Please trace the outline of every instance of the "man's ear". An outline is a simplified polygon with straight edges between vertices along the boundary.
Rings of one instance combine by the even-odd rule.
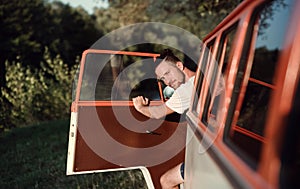
[[[179,61],[178,62],[177,60],[176,65],[180,70],[183,70],[184,68],[183,63]]]

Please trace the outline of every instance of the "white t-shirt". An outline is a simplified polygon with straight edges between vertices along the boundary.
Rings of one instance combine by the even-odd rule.
[[[174,92],[170,99],[166,102],[166,106],[172,110],[180,114],[184,113],[184,111],[188,109],[190,105],[192,94],[192,93],[194,86],[194,78],[196,77],[192,76],[186,83],[180,85]]]

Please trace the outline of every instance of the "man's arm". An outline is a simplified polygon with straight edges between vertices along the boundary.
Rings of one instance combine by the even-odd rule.
[[[169,108],[164,104],[156,106],[150,106],[148,105],[149,101],[150,100],[141,96],[139,96],[133,99],[132,98],[135,109],[144,115],[151,118],[159,119],[165,116],[174,112],[174,111]]]

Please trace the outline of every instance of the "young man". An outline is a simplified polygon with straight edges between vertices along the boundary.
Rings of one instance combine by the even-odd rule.
[[[166,103],[159,106],[148,106],[149,102],[149,99],[139,96],[132,99],[134,106],[136,110],[148,117],[158,119],[163,117],[174,112],[181,114],[189,108],[192,93],[194,85],[194,80],[195,72],[185,67],[183,63],[169,50],[165,50],[165,52],[160,56],[164,58],[157,66],[155,70],[158,79],[164,82],[167,86],[171,87],[175,90],[172,96]]]
[[[175,90],[173,94],[167,102],[161,105],[157,106],[148,106],[149,102],[149,99],[139,96],[133,99],[133,103],[136,110],[148,117],[158,119],[163,117],[174,112],[182,114],[188,109],[190,105],[191,97],[194,86],[194,82],[195,72],[185,67],[183,63],[169,50],[165,50],[165,52],[161,54],[161,59],[163,59],[157,66],[155,70],[158,79],[164,82],[168,86],[172,87]],[[182,163],[169,170],[161,177],[160,181],[163,189],[174,188],[178,188],[179,184],[183,183],[183,174],[184,164]]]

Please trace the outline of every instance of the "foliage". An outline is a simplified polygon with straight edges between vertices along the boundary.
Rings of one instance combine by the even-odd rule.
[[[137,0],[119,0],[121,1],[110,2],[110,6],[106,9],[101,8],[95,10],[94,14],[96,18],[96,22],[97,26],[98,29],[103,31],[105,35],[106,34],[120,27],[136,23],[150,21],[149,17],[145,14],[145,10],[146,10],[149,4],[149,1]]]
[[[94,14],[96,18],[97,28],[103,30],[105,34],[120,27],[143,22],[158,22],[165,23],[177,26],[190,32],[201,39],[219,23],[228,14],[242,1],[240,0],[232,0],[228,1],[222,0],[214,1],[206,0],[202,1],[192,0],[180,0],[160,1],[148,0],[144,1],[138,0],[109,0],[109,7],[106,9],[101,8],[99,9],[95,9]],[[122,35],[123,42],[129,39],[139,39],[142,35],[155,37],[162,41],[172,41],[176,46],[180,47],[184,46],[181,44],[188,44],[179,36],[175,36],[173,31],[161,31],[161,28],[142,29],[141,27],[140,32],[127,32]],[[145,52],[160,52],[162,49],[161,45],[149,44],[140,44],[133,47],[126,47],[126,50]],[[118,48],[122,47],[120,40],[117,39],[111,43]],[[163,32],[166,37],[160,39],[156,34]]]
[[[21,1],[15,0],[2,0],[0,7],[0,39],[1,43],[0,50],[2,59],[11,61],[12,60],[16,60],[17,57],[23,61],[30,59],[33,55],[37,59],[42,57],[43,51],[42,49],[44,44],[48,43],[51,38],[49,37],[45,38],[45,36],[50,36],[51,32],[55,29],[53,26],[51,28],[50,17],[47,13],[47,9],[41,0],[25,0]],[[31,64],[38,63],[35,61],[31,61]]]
[[[43,43],[47,41],[50,38],[42,39],[46,36],[50,36],[52,28],[48,26],[49,17],[45,13],[47,12],[41,0],[26,0],[22,1],[14,0],[2,0],[0,7],[0,39],[1,43],[0,48],[0,87],[5,87],[5,70],[6,72],[5,62],[6,60],[10,61],[14,61],[21,58],[26,62],[31,59],[30,63],[35,66],[42,56],[41,48],[43,47]]]
[[[91,16],[81,8],[74,8],[58,1],[36,0],[4,0],[0,7],[0,93],[0,130],[17,126],[21,126],[46,120],[62,118],[68,116],[71,96],[71,83],[75,70],[74,65],[78,64],[78,58],[84,50],[88,48],[100,37],[122,26],[142,22],[163,22],[178,26],[193,33],[201,38],[232,10],[242,0],[233,0],[227,1],[223,0],[213,1],[180,0],[160,1],[148,0],[144,1],[138,0],[109,0],[109,8],[97,8]],[[128,47],[129,50],[158,52],[163,48],[152,44],[142,44],[135,47]],[[181,44],[180,38],[177,42]]]
[[[6,117],[1,117],[1,120],[11,120],[11,125],[4,125],[1,127],[22,126],[43,121],[64,118],[69,115],[69,109],[72,97],[71,92],[72,80],[75,73],[75,67],[70,68],[63,62],[59,56],[53,59],[50,56],[48,51],[46,49],[44,56],[45,61],[41,65],[42,69],[30,69],[30,66],[25,67],[19,62],[6,63],[8,70],[6,75],[7,87],[2,90],[4,98],[2,100],[6,99],[11,105],[11,110],[5,110],[11,112],[7,115],[2,115]]]
[[[202,38],[233,10],[242,0],[220,0],[216,1],[208,0],[176,0],[162,1],[148,0],[144,1],[138,0],[109,0],[110,5],[108,10],[99,9],[95,13],[98,19],[101,14],[101,20],[104,20],[104,15],[99,13],[107,12],[111,13],[106,15],[111,15],[106,17],[106,21],[111,21],[111,18],[116,18],[121,26],[141,22],[151,21],[152,22],[162,22],[178,26],[194,34],[200,38]]]
[[[53,39],[48,47],[49,49],[50,55],[60,54],[63,61],[70,66],[73,66],[77,57],[81,55],[82,52],[90,47],[97,39],[103,35],[101,30],[97,30],[95,24],[95,18],[90,15],[82,9],[75,9],[71,7],[60,2],[55,1],[49,5],[51,7],[49,13],[52,18],[53,25],[56,29],[52,32]]]
[[[48,3],[43,0],[3,0],[0,6],[0,39],[1,43],[0,48],[0,87],[6,87],[5,75],[6,73],[5,61],[12,62],[19,62],[26,67],[27,65],[34,69],[36,68],[40,68],[40,63],[43,59],[44,48],[48,46],[50,55],[53,59],[58,54],[60,54],[62,60],[70,66],[73,66],[77,57],[80,56],[83,51],[91,46],[93,42],[97,40],[103,33],[95,28],[95,21],[93,17],[81,9],[75,9],[67,5],[57,2]]]
[[[0,110],[0,133],[4,131],[5,129],[9,129],[14,126],[12,122],[13,121],[9,119],[10,117],[10,113],[12,105],[7,101],[7,99],[1,96],[0,99],[0,105],[1,103]]]

